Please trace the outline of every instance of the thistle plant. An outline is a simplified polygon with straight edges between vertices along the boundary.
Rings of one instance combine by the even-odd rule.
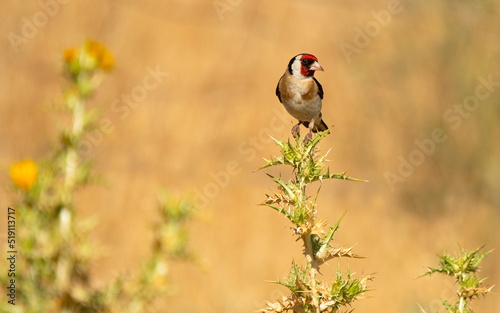
[[[97,112],[88,109],[88,103],[105,74],[113,68],[113,56],[102,44],[89,40],[79,47],[68,49],[64,52],[64,67],[68,82],[64,96],[63,109],[69,116],[69,123],[59,133],[58,139],[46,157],[36,162],[28,159],[13,164],[10,173],[13,183],[13,191],[17,193],[17,203],[11,207],[15,208],[16,230],[15,246],[17,251],[15,276],[6,277],[7,270],[0,271],[0,280],[5,287],[15,278],[15,300],[10,303],[3,300],[0,304],[0,312],[32,313],[51,312],[154,312],[150,307],[155,299],[171,291],[173,286],[166,280],[170,263],[175,260],[193,259],[187,248],[187,224],[194,213],[193,200],[187,197],[177,198],[163,191],[159,199],[159,222],[154,228],[155,238],[151,248],[152,252],[144,261],[141,271],[135,278],[120,277],[97,287],[91,273],[91,263],[97,256],[97,249],[89,240],[89,233],[95,223],[94,219],[84,220],[77,218],[75,195],[77,190],[96,180],[89,155],[81,150],[85,135],[96,129]]]
[[[327,135],[327,131],[318,134],[313,140],[305,143],[297,136],[294,142],[274,140],[280,148],[281,156],[271,157],[261,169],[282,165],[291,167],[293,178],[287,181],[277,177],[267,174],[278,186],[279,192],[268,196],[262,204],[275,210],[288,219],[292,224],[293,234],[303,243],[305,260],[305,264],[301,266],[293,262],[290,274],[283,280],[279,280],[274,283],[287,287],[291,293],[274,302],[270,302],[259,312],[309,312],[313,313],[324,312],[337,312],[343,307],[349,305],[356,300],[362,298],[367,289],[367,282],[373,278],[370,274],[355,279],[350,271],[344,274],[339,268],[335,277],[330,284],[319,280],[320,267],[328,261],[338,258],[362,258],[357,254],[353,252],[353,247],[333,247],[332,242],[344,215],[342,215],[335,225],[330,226],[327,220],[318,218],[316,204],[319,193],[319,187],[314,198],[306,194],[306,186],[317,181],[322,182],[328,179],[336,179],[352,181],[364,181],[347,176],[346,172],[338,173],[332,173],[325,165],[328,152],[322,155],[317,149],[317,145]]]
[[[180,198],[174,196],[166,190],[161,190],[158,197],[160,205],[159,210],[160,216],[154,230],[154,236],[151,255],[144,261],[140,272],[135,279],[127,281],[130,283],[121,285],[122,281],[117,281],[122,287],[118,289],[122,292],[117,295],[114,307],[116,312],[136,313],[149,312],[155,312],[151,307],[154,301],[166,295],[171,295],[175,292],[175,288],[168,280],[168,276],[171,264],[175,261],[191,261],[196,260],[196,256],[188,250],[188,224],[191,220],[195,212],[194,199],[188,196]]]
[[[469,304],[473,299],[490,294],[494,286],[486,287],[481,287],[486,278],[481,279],[476,275],[479,270],[479,265],[485,256],[489,254],[492,250],[485,253],[480,253],[482,247],[472,251],[467,251],[463,249],[459,253],[454,256],[445,253],[439,256],[439,267],[435,268],[429,267],[427,272],[419,277],[428,276],[437,273],[449,276],[454,277],[458,286],[457,293],[457,299],[455,303],[451,305],[446,299],[440,299],[448,312],[457,313],[471,313],[473,312]]]

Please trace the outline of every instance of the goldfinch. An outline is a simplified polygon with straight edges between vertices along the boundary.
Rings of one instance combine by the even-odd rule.
[[[300,125],[302,124],[310,130],[303,141],[307,142],[312,139],[312,132],[323,131],[328,129],[327,125],[322,119],[322,101],[324,93],[321,85],[314,77],[315,71],[324,71],[322,67],[319,65],[318,60],[314,55],[308,54],[299,54],[291,59],[285,72],[279,81],[276,90],[276,94],[278,98],[290,115],[300,121],[292,129],[292,136],[300,135]]]

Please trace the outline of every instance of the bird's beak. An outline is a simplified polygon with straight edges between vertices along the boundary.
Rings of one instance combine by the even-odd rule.
[[[309,70],[316,71],[324,71],[324,70],[319,64],[316,60],[310,67]]]

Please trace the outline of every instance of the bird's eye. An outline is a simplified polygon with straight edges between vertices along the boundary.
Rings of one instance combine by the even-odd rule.
[[[309,63],[307,59],[302,59],[301,62],[302,65],[307,66],[308,64]]]

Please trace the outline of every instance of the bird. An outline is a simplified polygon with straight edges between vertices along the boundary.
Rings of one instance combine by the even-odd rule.
[[[329,130],[327,124],[323,121],[321,112],[324,93],[322,86],[314,76],[315,71],[325,71],[318,62],[318,60],[314,55],[307,53],[303,53],[295,56],[290,60],[284,74],[279,80],[276,90],[276,95],[287,111],[290,115],[298,120],[298,124],[294,125],[291,131],[294,138],[298,135],[300,138],[300,126],[301,124],[308,128],[309,132],[304,139],[305,144],[312,139],[312,133]]]

